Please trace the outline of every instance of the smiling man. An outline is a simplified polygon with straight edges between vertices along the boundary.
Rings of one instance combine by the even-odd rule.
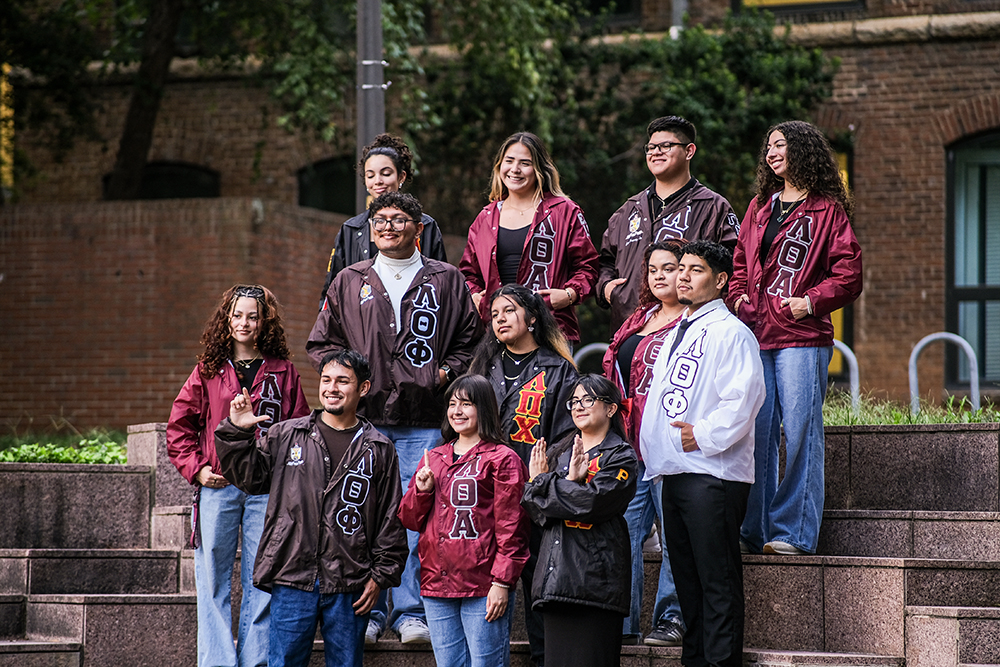
[[[361,667],[368,617],[382,590],[399,583],[407,550],[404,529],[395,515],[401,496],[397,457],[392,442],[356,413],[359,401],[369,391],[371,370],[367,360],[353,349],[328,353],[322,362],[319,396],[322,408],[306,416],[272,425],[263,438],[255,439],[256,425],[270,417],[254,416],[246,390],[231,401],[229,418],[221,422],[214,436],[223,476],[237,487],[250,494],[270,494],[253,580],[255,586],[272,593],[268,664],[274,667],[306,666],[311,656],[317,621],[321,621],[327,665]]]
[[[722,299],[734,267],[729,249],[713,242],[698,241],[685,245],[676,286],[679,301],[688,307],[680,323],[671,331],[656,359],[640,431],[640,449],[646,465],[646,479],[662,476],[663,530],[686,630],[683,641],[684,667],[742,667],[744,596],[739,536],[754,475],[754,420],[766,396],[757,342],[751,331],[729,311]]]
[[[372,363],[371,388],[359,411],[394,442],[399,459],[401,480],[405,491],[425,451],[436,445],[444,409],[443,386],[467,370],[482,326],[462,274],[452,265],[422,256],[417,249],[417,239],[423,228],[420,202],[408,194],[393,192],[378,196],[369,207],[369,220],[378,250],[376,258],[359,262],[341,270],[328,289],[325,300],[305,347],[315,368],[330,351],[353,349],[361,351]],[[419,562],[416,551],[418,532],[407,531],[411,551],[401,585],[393,590],[393,610],[389,623],[405,643],[428,642],[430,638],[419,593]],[[366,641],[373,644],[385,626],[385,607],[382,601],[374,610]]]
[[[647,129],[648,141],[643,147],[647,167],[654,177],[652,184],[626,201],[610,218],[602,242],[599,259],[600,265],[596,294],[600,305],[611,308],[611,335],[615,333],[638,305],[639,291],[646,267],[642,259],[646,248],[652,243],[674,238],[690,240],[708,240],[720,243],[732,251],[737,241],[739,221],[727,200],[703,185],[691,175],[691,161],[697,151],[695,125],[680,116],[666,116],[652,120]]]

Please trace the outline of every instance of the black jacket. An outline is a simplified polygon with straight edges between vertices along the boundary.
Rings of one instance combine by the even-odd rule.
[[[320,309],[322,309],[327,292],[333,280],[340,271],[352,264],[371,258],[368,213],[367,211],[345,221],[337,235],[328,265],[328,271],[320,298]],[[435,220],[427,214],[423,214],[422,221],[424,228],[418,240],[418,248],[424,256],[444,262],[447,262],[442,233]]]
[[[534,608],[544,607],[546,601],[564,602],[607,609],[626,615],[630,614],[631,558],[629,535],[624,514],[636,490],[637,458],[631,445],[612,431],[604,441],[588,453],[591,458],[587,482],[583,484],[565,479],[572,448],[560,454],[554,471],[537,475],[526,485],[522,503],[532,520],[543,527],[542,543],[532,585]]]
[[[250,495],[270,493],[266,517],[254,568],[253,585],[269,593],[275,584],[311,591],[318,577],[322,595],[361,591],[370,577],[382,590],[399,585],[408,550],[405,531],[396,514],[402,496],[397,457],[393,443],[366,421],[361,420],[358,432],[339,465],[330,462],[327,446],[315,423],[321,412],[317,410],[309,415],[275,424],[259,442],[254,442],[254,433],[236,428],[227,417],[215,431],[215,444],[224,477]]]

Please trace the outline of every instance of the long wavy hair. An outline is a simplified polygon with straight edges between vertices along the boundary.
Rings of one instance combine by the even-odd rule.
[[[791,184],[812,194],[831,199],[840,204],[850,219],[853,214],[854,199],[844,184],[835,154],[828,140],[818,128],[808,122],[793,120],[774,125],[766,133],[760,150],[756,174],[755,194],[759,206],[766,206],[773,193],[784,188],[784,180],[775,175],[767,163],[767,146],[771,134],[776,131],[780,132],[786,140],[786,176]]]
[[[623,440],[628,442],[623,413],[623,400],[621,392],[615,384],[600,374],[585,374],[578,377],[572,393],[575,394],[577,388],[582,387],[587,394],[606,403],[616,405],[617,409],[610,419],[609,432],[614,432]],[[550,470],[554,468],[560,456],[573,445],[575,435],[579,431],[575,430],[548,450],[547,456]]]
[[[536,179],[535,198],[541,198],[546,192],[556,196],[566,197],[561,189],[559,173],[554,163],[540,138],[529,132],[522,131],[509,136],[502,144],[495,157],[492,172],[491,189],[489,197],[490,201],[504,200],[509,194],[507,187],[503,184],[500,168],[501,164],[508,149],[513,145],[519,143],[525,146],[530,154]]]
[[[475,407],[477,411],[478,431],[480,439],[498,444],[505,444],[500,423],[499,411],[495,394],[490,382],[484,376],[469,374],[465,374],[456,379],[448,388],[445,394],[444,401],[446,406],[453,397],[470,401]],[[450,442],[457,439],[458,435],[451,425],[446,414],[442,424],[441,431],[444,442]]]
[[[408,146],[400,137],[385,133],[381,133],[375,137],[371,143],[363,147],[360,161],[356,166],[357,171],[363,175],[368,158],[375,155],[383,155],[389,158],[396,170],[398,177],[403,177],[400,187],[412,181],[412,153]]]
[[[649,245],[644,253],[643,266],[647,267],[647,271],[644,275],[640,286],[639,295],[639,309],[643,309],[660,302],[653,294],[649,286],[648,275],[648,266],[653,252],[660,250],[669,252],[675,256],[679,263],[683,255],[683,249],[688,241],[682,238],[677,238],[654,243]]]
[[[519,284],[507,284],[494,291],[489,300],[491,306],[500,297],[508,297],[524,309],[527,323],[534,319],[531,333],[536,344],[555,353],[566,360],[575,367],[568,343],[551,312],[541,296]],[[491,324],[490,329],[482,338],[476,349],[469,373],[486,376],[493,358],[499,355],[506,347],[493,333]]]
[[[237,284],[224,292],[213,314],[206,324],[200,340],[205,349],[198,357],[201,376],[206,379],[214,377],[233,356],[233,343],[230,319],[238,297],[249,296],[255,299],[258,305],[258,326],[255,348],[264,356],[281,360],[288,360],[290,355],[279,311],[280,305],[273,293],[262,285]]]

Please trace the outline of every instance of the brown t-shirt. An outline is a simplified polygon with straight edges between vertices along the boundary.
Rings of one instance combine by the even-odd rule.
[[[330,455],[331,468],[339,465],[349,447],[360,429],[360,424],[350,429],[340,430],[327,425],[321,418],[316,421],[319,431],[325,442]]]

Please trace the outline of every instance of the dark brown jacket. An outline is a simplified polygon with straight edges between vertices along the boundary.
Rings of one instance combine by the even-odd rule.
[[[350,348],[365,354],[372,366],[371,390],[363,400],[359,411],[377,425],[439,428],[444,414],[443,388],[439,387],[439,367],[448,366],[457,377],[467,370],[481,329],[481,323],[462,275],[454,266],[424,257],[423,264],[403,298],[401,309],[401,331],[396,335],[394,308],[370,259],[345,268],[335,279],[327,293],[327,304],[319,314],[305,347],[316,370],[329,351]]]
[[[223,420],[215,431],[215,445],[225,479],[249,494],[270,494],[266,517],[254,568],[253,585],[269,593],[275,584],[311,591],[318,578],[322,595],[361,591],[370,577],[383,590],[399,584],[408,550],[404,528],[395,514],[402,496],[397,457],[393,443],[365,420],[361,420],[357,433],[339,465],[330,462],[327,446],[315,423],[321,412],[317,410],[310,415],[275,424],[260,441],[255,441],[253,432],[236,428],[228,418]]]

